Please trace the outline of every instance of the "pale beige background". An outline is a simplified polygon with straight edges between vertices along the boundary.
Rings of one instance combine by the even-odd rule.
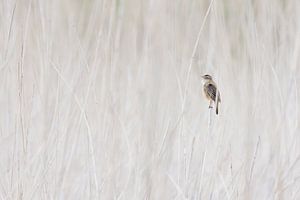
[[[168,199],[300,199],[300,152],[299,91],[300,71],[299,67],[300,27],[300,1],[296,0],[183,0],[20,0],[1,0],[0,5],[0,78],[0,199],[11,199]],[[205,73],[212,74],[219,86],[222,98],[219,117],[209,113],[208,104],[202,94],[202,85],[200,76]]]

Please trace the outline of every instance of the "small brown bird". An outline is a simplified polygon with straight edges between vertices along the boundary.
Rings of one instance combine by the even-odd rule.
[[[212,102],[214,102],[216,106],[216,114],[218,114],[218,105],[221,101],[220,94],[217,88],[217,87],[216,83],[212,80],[212,76],[211,76],[207,74],[205,75],[202,76],[202,77],[204,81],[203,84],[203,90],[206,97],[210,102],[209,107],[209,108],[213,108],[212,106]]]

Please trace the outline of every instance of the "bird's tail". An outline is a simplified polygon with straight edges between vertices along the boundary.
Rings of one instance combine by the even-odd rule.
[[[216,104],[216,113],[218,116],[218,109],[219,105],[218,107],[219,103],[218,101]]]

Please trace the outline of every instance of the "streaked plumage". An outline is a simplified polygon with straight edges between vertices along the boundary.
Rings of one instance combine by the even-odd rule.
[[[205,80],[203,87],[204,93],[206,97],[210,102],[209,108],[213,108],[211,106],[212,102],[214,102],[216,106],[216,114],[218,114],[218,108],[219,104],[221,101],[220,94],[218,90],[217,92],[217,87],[215,82],[213,81],[211,76],[209,75],[205,75],[201,77]],[[218,97],[217,95],[218,92]],[[216,98],[217,96],[217,100]]]

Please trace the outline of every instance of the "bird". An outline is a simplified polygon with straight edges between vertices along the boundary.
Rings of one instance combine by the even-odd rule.
[[[216,114],[218,115],[219,104],[221,101],[220,93],[215,82],[213,80],[211,75],[210,75],[207,74],[202,76],[203,80],[203,91],[205,96],[209,101],[209,109],[213,108],[212,105],[213,101],[216,106]]]

